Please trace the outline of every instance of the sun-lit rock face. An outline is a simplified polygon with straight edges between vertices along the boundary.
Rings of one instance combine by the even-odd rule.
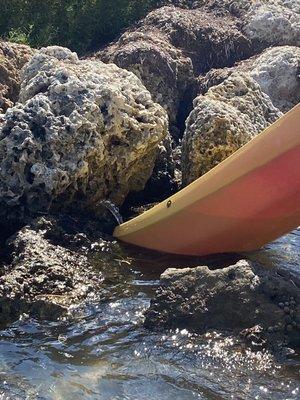
[[[249,10],[244,17],[244,26],[243,30],[250,39],[256,42],[263,47],[270,45],[283,45],[287,44],[292,45],[300,45],[300,9],[298,0],[271,0],[266,2],[262,1],[253,2]]]
[[[199,78],[199,83],[200,91],[203,95],[211,87],[221,83],[233,73],[238,73],[247,72],[260,86],[261,90],[269,96],[274,105],[284,112],[288,111],[300,102],[300,82],[299,78],[300,54],[300,48],[296,46],[279,46],[266,49],[261,53],[241,62],[230,68],[218,69],[213,69],[203,76]]]
[[[17,101],[20,88],[21,70],[25,64],[29,61],[35,51],[28,46],[2,41],[0,41],[0,114],[3,113]]]
[[[194,108],[187,120],[186,129],[183,140],[182,153],[182,163],[183,183],[188,184],[202,175],[221,162],[283,114],[273,105],[269,97],[261,91],[260,86],[246,73],[233,73],[220,84],[210,88],[205,95],[198,96],[194,102]]]
[[[253,79],[258,82],[263,92],[269,95],[274,105],[284,112],[287,111],[300,102],[300,48],[295,46],[281,46],[268,49],[254,61],[250,69],[250,73]]]
[[[158,146],[167,133],[167,115],[161,106],[153,102],[150,94],[135,75],[114,65],[108,65],[98,61],[80,61],[75,53],[60,47],[51,47],[40,50],[31,60],[24,72],[20,95],[20,102],[6,113],[2,124],[0,142],[0,197],[3,211],[9,209],[21,217],[27,213],[34,213],[44,211],[56,204],[62,209],[72,202],[74,206],[96,210],[99,199],[108,198],[121,205],[129,191],[141,190],[152,173]]]

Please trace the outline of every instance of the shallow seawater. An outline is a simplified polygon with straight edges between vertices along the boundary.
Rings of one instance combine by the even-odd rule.
[[[169,266],[205,265],[207,260],[177,259],[140,252],[130,252],[127,257],[111,254],[106,255],[105,261],[95,260],[95,268],[106,268],[108,285],[102,294],[91,303],[73,311],[69,317],[57,322],[39,322],[24,316],[5,330],[0,331],[0,399],[57,399],[143,400],[242,399],[300,399],[299,371],[300,359],[295,355],[283,361],[266,352],[255,353],[241,348],[234,337],[226,337],[214,331],[201,336],[191,334],[185,330],[156,333],[143,330],[143,315],[157,286],[160,273]],[[290,269],[295,274],[300,275],[300,229],[269,245],[265,248],[246,257],[262,262],[268,268]],[[213,264],[229,263],[231,258],[215,259],[208,261]]]

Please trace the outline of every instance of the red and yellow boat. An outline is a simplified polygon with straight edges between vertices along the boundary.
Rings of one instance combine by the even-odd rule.
[[[252,251],[296,228],[300,225],[300,103],[290,111],[232,155],[210,171],[176,194],[137,217],[117,227],[114,232],[114,236],[122,241],[146,248],[175,254],[194,255],[205,255],[217,253]]]

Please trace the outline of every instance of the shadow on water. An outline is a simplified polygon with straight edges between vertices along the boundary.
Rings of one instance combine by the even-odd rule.
[[[103,272],[105,277],[104,291],[91,302],[71,311],[69,316],[56,322],[39,322],[25,316],[5,330],[0,331],[0,399],[62,399],[66,400],[87,399],[113,400],[204,399],[214,400],[233,399],[270,399],[278,400],[299,398],[299,357],[290,357],[286,362],[280,362],[267,352],[254,353],[241,347],[236,338],[211,331],[204,335],[191,334],[186,330],[158,333],[146,331],[143,327],[143,315],[159,282],[159,274],[168,267],[185,267],[199,265],[208,265],[212,268],[229,265],[242,257],[236,255],[218,256],[206,258],[176,257],[150,252],[127,246],[123,247],[116,246],[116,251],[107,250],[103,255],[93,258],[94,266]],[[262,250],[242,256],[260,262],[268,268],[277,268],[291,271],[299,276],[300,254],[300,234],[298,230],[271,244]]]

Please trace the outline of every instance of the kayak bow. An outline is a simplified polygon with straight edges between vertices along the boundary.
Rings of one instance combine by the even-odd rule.
[[[174,195],[137,217],[118,226],[114,232],[114,236],[122,241],[146,248],[175,254],[196,255],[206,255],[216,253],[251,251],[257,249],[300,225],[300,103],[298,105],[237,151],[210,171]]]

